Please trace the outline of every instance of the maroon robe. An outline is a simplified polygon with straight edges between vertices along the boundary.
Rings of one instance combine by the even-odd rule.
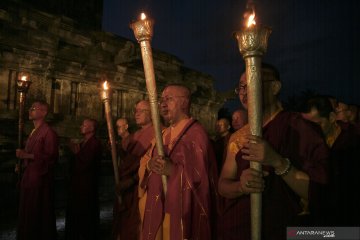
[[[227,149],[228,145],[231,135],[230,131],[226,136],[216,139],[213,144],[214,144],[213,149],[214,147],[217,164],[218,174],[219,176],[220,174],[227,155]],[[223,230],[223,223],[221,214],[222,210],[226,204],[227,200],[225,197],[219,195],[217,199],[217,205],[218,215],[216,218],[216,234],[217,238],[215,239],[221,238],[221,237]]]
[[[154,137],[154,130],[152,124],[151,126],[141,129],[130,135],[129,144],[128,142],[127,148],[124,154],[124,158],[120,160],[119,172],[120,182],[132,179],[135,183],[121,193],[122,204],[120,207],[116,199],[114,206],[113,235],[113,239],[117,239],[117,235],[122,239],[135,240],[139,239],[140,223],[140,219],[138,203],[138,171],[141,157],[144,155],[151,145],[151,141]]]
[[[189,120],[178,137],[174,142],[173,148],[169,151],[167,146],[164,146],[165,154],[169,157],[173,164],[172,174],[167,178],[167,194],[165,199],[162,187],[161,176],[152,172],[146,171],[144,180],[141,185],[147,192],[147,196],[142,229],[142,240],[154,240],[158,230],[163,222],[165,213],[170,215],[170,240],[187,239],[212,239],[211,232],[215,229],[211,226],[214,221],[215,202],[210,201],[216,196],[215,185],[217,174],[215,156],[209,139],[203,127],[196,120]]]
[[[214,147],[217,164],[218,174],[222,173],[221,172],[222,167],[226,158],[227,148],[231,133],[229,132],[228,134],[222,137],[217,138],[214,142]]]
[[[34,159],[25,159],[24,162],[25,169],[20,186],[20,195],[18,227],[18,234],[17,239],[21,240],[25,239],[38,240],[51,240],[56,239],[56,221],[54,209],[53,174],[53,169],[58,157],[58,143],[57,134],[49,127],[47,123],[44,123],[35,130],[32,135],[29,136],[25,147],[25,151],[34,155]]]
[[[302,118],[300,114],[285,112],[280,112],[276,117],[263,128],[263,138],[283,157],[289,158],[292,165],[298,169],[307,173],[310,177],[309,188],[309,198],[310,210],[315,214],[319,204],[319,194],[323,192],[324,186],[327,181],[328,174],[327,169],[329,152],[325,142],[321,134],[320,129]],[[303,210],[300,204],[300,198],[285,182],[280,176],[275,175],[273,168],[264,165],[264,170],[269,171],[269,176],[265,177],[265,189],[263,193],[262,220],[262,239],[267,239],[272,240],[279,239],[286,239],[286,227],[291,226],[300,226],[303,222],[303,218],[297,215]],[[250,199],[250,195],[244,195],[239,198],[227,201],[227,205],[222,214],[222,220],[224,224],[223,234],[221,239],[231,240],[235,239],[244,240],[251,240]],[[239,179],[243,170],[249,168],[249,161],[243,160],[240,150],[236,156],[237,168],[237,179]]]
[[[102,153],[102,149],[101,142],[94,135],[84,143],[80,143],[80,151],[75,156],[75,158],[71,164],[71,177],[68,196],[68,200],[66,216],[66,230],[65,238],[73,240],[88,239],[97,239],[98,235],[99,217],[98,180],[99,170]]]
[[[360,146],[360,140],[357,134],[355,125],[338,121],[338,125],[341,127],[341,131],[331,148],[330,153],[330,179],[324,201],[325,201],[327,207],[322,215],[323,218],[322,225],[327,226],[360,226],[360,207],[359,209],[360,198],[358,192],[360,179],[359,178]]]

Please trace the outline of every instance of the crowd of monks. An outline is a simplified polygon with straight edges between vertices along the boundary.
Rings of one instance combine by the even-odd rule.
[[[248,123],[247,108],[247,84],[246,75],[242,74],[236,91],[243,107],[232,114],[232,119],[222,118],[217,121],[216,128],[217,136],[212,140],[201,124],[190,116],[191,93],[187,87],[180,85],[168,85],[163,89],[159,103],[165,156],[158,155],[149,102],[145,100],[138,101],[133,112],[138,130],[130,133],[128,120],[122,117],[116,121],[117,132],[120,139],[117,146],[120,183],[116,186],[113,213],[112,240],[133,240],[192,239],[251,240],[250,193],[262,193],[262,239],[278,240],[286,239],[286,226],[359,226],[359,196],[355,194],[359,184],[358,165],[360,153],[360,127],[357,114],[346,105],[324,96],[313,96],[306,100],[301,111],[286,111],[278,98],[281,87],[280,75],[274,66],[262,64],[263,97],[263,130],[262,137],[251,135]],[[48,110],[47,102],[35,101],[29,111],[29,119],[33,121],[34,128],[27,141],[25,149],[17,149],[16,156],[22,160],[24,171],[20,185],[20,200],[18,230],[18,239],[56,240],[56,228],[53,201],[53,169],[58,156],[58,144],[57,135],[45,121]],[[104,147],[96,136],[97,122],[89,118],[84,120],[80,129],[83,136],[81,143],[68,143],[73,156],[71,163],[71,181],[66,213],[66,239],[105,239],[98,232],[99,218],[98,179],[100,163]],[[250,160],[263,164],[263,172],[250,168]],[[167,192],[163,188],[162,175],[167,179]]]

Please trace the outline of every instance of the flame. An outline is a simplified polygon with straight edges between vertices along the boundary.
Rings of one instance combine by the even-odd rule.
[[[252,26],[252,25],[256,25],[255,16],[255,12],[253,12],[249,17],[247,22],[247,26],[248,28]]]
[[[27,81],[27,76],[26,75],[22,75],[21,77],[21,81]]]
[[[109,88],[107,81],[106,80],[103,84],[103,88],[104,90],[108,90]]]
[[[147,19],[146,18],[146,17],[145,13],[141,13],[140,19],[143,20]]]

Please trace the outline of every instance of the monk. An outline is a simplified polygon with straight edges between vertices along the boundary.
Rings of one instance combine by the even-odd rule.
[[[118,166],[122,164],[121,163],[120,161],[126,156],[126,150],[130,140],[130,136],[128,120],[125,118],[119,118],[116,122],[117,133],[120,138],[120,142],[117,144],[118,162]]]
[[[328,99],[322,96],[318,96],[307,101],[307,109],[302,113],[303,117],[319,125],[320,126],[330,149],[330,171],[329,184],[325,193],[323,205],[326,206],[320,220],[323,226],[360,226],[359,211],[359,204],[360,200],[359,196],[354,189],[359,189],[359,183],[360,181],[358,172],[359,168],[360,144],[360,140],[357,134],[356,128],[353,124],[340,121],[336,121],[336,115]]]
[[[217,119],[216,128],[217,135],[214,142],[214,147],[216,158],[218,171],[221,171],[222,166],[225,158],[226,157],[226,153],[228,142],[231,136],[230,129],[231,128],[229,120],[225,118],[222,118],[218,120]]]
[[[155,149],[149,152],[150,156],[146,164],[146,169],[141,177],[140,187],[146,194],[146,200],[142,226],[141,236],[143,240],[162,239],[169,239],[173,240],[184,239],[212,239],[211,232],[211,223],[213,220],[212,209],[213,205],[211,199],[215,185],[214,178],[216,181],[216,164],[214,154],[208,137],[204,128],[195,120],[191,118],[189,114],[190,108],[190,92],[186,87],[179,85],[169,85],[163,90],[160,104],[163,110],[162,112],[170,125],[164,132],[163,137],[164,147],[166,158],[158,156]],[[167,192],[166,196],[164,195],[161,178],[161,174],[167,176]]]
[[[56,239],[56,221],[54,209],[54,166],[58,158],[58,140],[57,135],[53,129],[45,122],[45,118],[49,111],[49,105],[43,101],[35,101],[29,110],[29,119],[33,121],[34,128],[28,138],[26,144],[25,149],[16,149],[16,156],[22,160],[25,168],[23,176],[20,185],[20,192],[19,213],[17,239],[22,240],[26,239],[37,240],[51,240]]]
[[[304,217],[298,215],[303,211],[300,199],[307,199],[310,203],[310,211],[315,210],[318,206],[319,189],[327,183],[327,173],[328,149],[317,127],[302,118],[300,114],[292,113],[283,111],[280,103],[277,97],[281,87],[279,72],[271,65],[263,64],[262,68],[263,96],[263,138],[251,135],[247,125],[240,129],[231,136],[229,143],[227,156],[219,180],[219,193],[230,200],[222,211],[222,220],[224,224],[224,229],[219,239],[236,239],[247,240],[251,239],[250,202],[250,193],[263,193],[262,220],[262,239],[286,239],[286,226],[299,226]],[[246,75],[242,74],[239,84],[239,98],[245,108],[247,108],[247,86]],[[256,161],[264,165],[263,169],[267,172],[265,178],[263,173],[250,168],[250,161]]]
[[[128,120],[125,118],[120,118],[116,121],[117,133],[118,135],[121,139],[121,143],[120,145],[123,150],[126,150],[128,144],[130,139],[130,135],[129,128]]]
[[[135,107],[135,119],[136,123],[140,128],[139,130],[129,136],[129,142],[125,150],[125,157],[121,161],[119,168],[120,185],[116,187],[117,194],[121,197],[122,201],[120,206],[116,200],[114,207],[113,236],[113,239],[122,239],[135,240],[139,239],[140,225],[140,218],[138,204],[138,171],[141,157],[145,154],[151,145],[151,141],[154,137],[154,132],[150,110],[150,105],[148,101],[142,100],[137,103]]]
[[[80,128],[83,139],[80,143],[70,143],[69,146],[74,156],[71,163],[70,183],[69,188],[67,209],[66,214],[65,239],[69,240],[88,239],[98,239],[99,215],[99,206],[98,185],[99,169],[102,156],[102,147],[101,142],[95,135],[98,125],[96,120],[88,118],[84,120]]]
[[[232,122],[231,124],[234,130],[235,131],[241,128],[248,123],[248,120],[247,111],[243,109],[237,109],[239,110],[235,110],[232,114]]]

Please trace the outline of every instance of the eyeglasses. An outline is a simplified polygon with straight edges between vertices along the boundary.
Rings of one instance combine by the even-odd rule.
[[[163,103],[167,103],[174,100],[175,97],[186,97],[184,96],[164,96],[166,97],[161,97],[159,101],[159,104]]]
[[[151,111],[148,109],[134,109],[133,112],[133,114],[140,114],[145,113]]]
[[[29,111],[33,111],[38,110],[41,108],[35,107],[31,107],[30,106]]]
[[[244,94],[247,90],[247,84],[240,84],[238,88],[237,86],[234,91],[236,95],[237,94]]]
[[[247,88],[247,84],[240,84],[238,88],[237,86],[234,90],[234,91],[236,95],[241,94],[242,96],[245,92],[246,94]],[[267,82],[271,82],[276,81],[275,79],[271,79],[269,80],[265,80],[261,81],[264,83]]]

